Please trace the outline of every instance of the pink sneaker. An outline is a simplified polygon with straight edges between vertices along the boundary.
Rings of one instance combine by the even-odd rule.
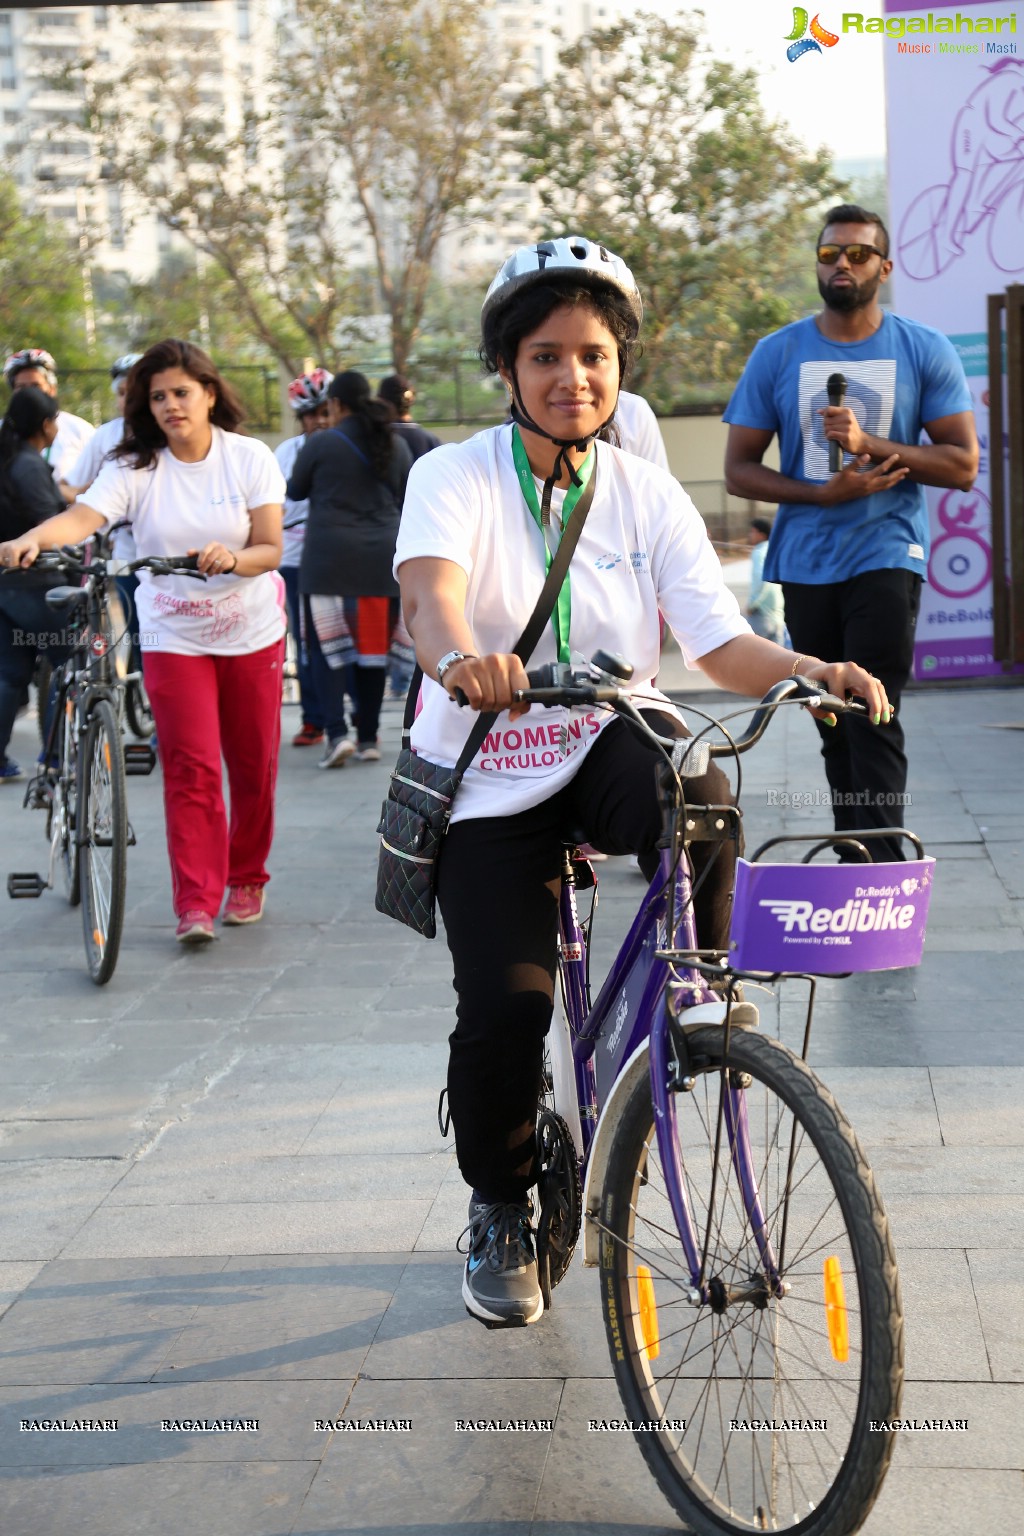
[[[263,886],[244,885],[230,888],[223,916],[223,924],[230,926],[244,925],[260,921],[263,915],[265,900],[265,890]]]
[[[213,941],[216,937],[214,929],[214,921],[211,915],[201,910],[192,910],[182,915],[176,928],[176,938],[179,943],[201,944]]]

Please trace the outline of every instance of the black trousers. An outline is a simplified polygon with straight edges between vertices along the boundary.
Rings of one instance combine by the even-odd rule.
[[[783,582],[786,621],[795,650],[827,660],[854,660],[881,680],[897,713],[890,725],[875,726],[864,717],[842,716],[834,728],[817,721],[827,779],[833,795],[833,819],[837,831],[905,825],[907,768],[904,733],[897,707],[911,670],[922,577],[903,569],[879,569],[836,583],[817,585]],[[905,858],[901,840],[877,839],[866,844],[876,863]]]
[[[438,896],[454,967],[458,1022],[450,1038],[448,1093],[460,1169],[467,1182],[489,1201],[522,1201],[535,1180],[535,1122],[541,1083],[543,1041],[552,1020],[562,840],[577,835],[608,854],[640,853],[642,866],[653,875],[662,827],[656,789],[658,754],[627,725],[618,720],[608,726],[588,753],[574,779],[552,798],[515,816],[458,821],[447,834],[439,868]],[[736,851],[732,844],[695,844],[692,851],[696,878],[708,870],[694,903],[699,942],[708,947],[727,943]],[[713,765],[705,776],[686,782],[689,803],[732,803],[725,773]],[[651,710],[644,714],[662,736],[681,734],[678,720]]]

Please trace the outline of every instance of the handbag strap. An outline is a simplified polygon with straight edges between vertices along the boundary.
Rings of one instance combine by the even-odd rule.
[[[591,474],[566,526],[530,619],[511,651],[524,663],[529,660],[552,614],[572,557],[594,498],[598,467],[595,448],[595,460]],[[469,736],[456,765],[456,773],[464,774],[499,715],[496,711],[480,715]],[[403,725],[403,745],[408,747],[409,735],[415,716],[415,709],[423,674],[417,661],[409,689]]]

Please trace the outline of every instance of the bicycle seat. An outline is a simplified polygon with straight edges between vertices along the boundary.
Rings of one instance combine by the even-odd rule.
[[[80,587],[62,586],[57,586],[46,591],[45,596],[47,605],[54,608],[64,607],[76,600],[84,598],[85,594],[84,589]]]

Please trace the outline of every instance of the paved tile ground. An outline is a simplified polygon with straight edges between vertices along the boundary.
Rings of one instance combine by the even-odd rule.
[[[399,725],[393,709],[385,717],[385,763],[320,774],[313,754],[283,747],[278,830],[266,921],[194,954],[174,946],[158,779],[129,781],[134,829],[126,936],[117,975],[100,991],[85,976],[78,917],[56,896],[1,907],[3,1074],[0,1083],[0,1508],[2,1536],[162,1536],[197,1527],[214,1536],[325,1536],[335,1532],[650,1536],[679,1529],[629,1437],[588,1435],[585,1420],[618,1412],[593,1275],[575,1263],[548,1318],[527,1332],[489,1334],[464,1316],[454,1241],[464,1221],[465,1191],[435,1119],[452,1006],[447,953],[373,914],[374,823]],[[969,1419],[968,1434],[903,1436],[882,1496],[865,1529],[872,1536],[1002,1536],[1024,1526],[1024,1158],[1024,1045],[1019,1027],[1024,931],[1024,819],[1019,802],[1024,735],[1024,697],[1014,690],[917,692],[906,699],[914,825],[940,860],[926,960],[920,970],[821,984],[812,1058],[861,1132],[888,1204],[901,1262],[907,1323],[907,1415]],[[825,808],[769,803],[824,788],[810,723],[781,717],[744,768],[748,839],[829,825]],[[43,821],[20,810],[17,789],[0,790],[0,837],[7,869],[43,867]],[[617,860],[603,866],[599,958],[606,963],[640,896],[639,877]],[[455,1418],[554,1418],[551,1435],[458,1436]],[[314,1421],[343,1415],[413,1420],[410,1433],[355,1437],[316,1431]],[[22,1433],[21,1418],[116,1418],[116,1434]],[[199,1436],[160,1429],[162,1419],[258,1418],[260,1430]],[[792,997],[763,1009],[764,1026],[796,1042],[800,1008]],[[671,659],[669,683],[708,703]],[[34,756],[28,721],[20,721],[14,755]]]

